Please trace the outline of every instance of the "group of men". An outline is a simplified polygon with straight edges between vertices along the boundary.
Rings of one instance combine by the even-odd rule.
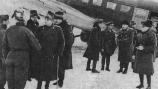
[[[113,30],[113,27],[114,23],[112,22],[106,23],[102,21],[99,21],[95,23],[93,27],[95,28],[93,30],[92,28],[91,34],[90,32],[88,43],[87,41],[88,46],[85,53],[84,52],[84,57],[87,57],[88,58],[86,70],[88,71],[92,70],[93,73],[98,73],[100,72],[96,70],[96,66],[97,62],[99,59],[99,52],[103,53],[102,54],[102,66],[101,70],[104,70],[105,62],[105,57],[106,59],[106,70],[109,71],[110,71],[109,67],[110,61],[110,55],[111,57],[114,52],[116,47],[115,36],[115,34]],[[90,66],[91,62],[93,59],[93,66],[91,70]]]
[[[35,78],[38,82],[37,87],[37,89],[41,89],[42,83],[42,81],[46,81],[45,88],[46,89],[48,89],[50,81],[55,80],[57,80],[57,82],[53,84],[62,87],[63,83],[66,69],[72,69],[72,55],[71,51],[72,45],[74,41],[74,37],[72,31],[73,27],[72,26],[68,24],[66,20],[64,20],[63,16],[65,12],[61,11],[56,12],[54,13],[50,11],[49,10],[47,14],[45,17],[45,25],[43,26],[39,26],[38,18],[39,20],[40,18],[36,10],[30,10],[30,18],[27,22],[27,24],[25,23],[24,16],[24,10],[20,9],[19,10],[15,10],[13,16],[11,17],[16,19],[16,24],[12,26],[10,26],[7,30],[7,26],[9,23],[9,16],[7,15],[0,15],[0,69],[0,89],[5,89],[4,87],[7,80],[8,85],[8,89],[24,89],[27,80],[31,80],[31,78]]]
[[[139,88],[139,89],[144,87],[144,75],[148,76],[147,77],[147,83],[148,85],[146,89],[151,89],[151,76],[152,76],[154,72],[154,68],[153,63],[155,60],[156,59],[155,52],[157,44],[156,28],[157,26],[155,23],[150,20],[145,21],[141,22],[140,29],[138,29],[136,28],[137,24],[134,22],[132,20],[130,24],[128,21],[124,21],[122,22],[122,26],[118,33],[119,34],[115,34],[113,26],[114,25],[112,22],[108,23],[104,23],[106,22],[102,21],[103,20],[99,21],[94,24],[94,28],[90,33],[89,37],[88,42],[87,41],[88,46],[83,56],[87,58],[88,58],[87,64],[86,71],[92,71],[92,73],[99,73],[99,72],[96,68],[97,61],[99,60],[99,54],[101,51],[102,57],[102,63],[101,70],[104,70],[105,60],[106,57],[106,70],[109,71],[110,71],[109,65],[110,63],[110,56],[112,56],[117,46],[118,46],[118,60],[120,63],[120,67],[117,73],[120,73],[127,74],[128,68],[130,61],[132,64],[133,72],[138,73],[139,75],[140,81],[140,85],[139,85],[135,88]],[[90,66],[92,60],[93,62],[92,69]]]
[[[97,62],[99,59],[99,54],[100,52],[102,56],[101,65],[101,70],[104,70],[105,61],[106,58],[106,67],[105,69],[108,71],[110,71],[109,64],[110,66],[110,56],[112,56],[114,52],[118,45],[118,60],[120,63],[120,68],[117,72],[117,73],[121,73],[126,74],[128,70],[128,66],[131,61],[132,65],[132,69],[134,65],[133,62],[132,57],[134,49],[134,40],[135,36],[138,31],[138,29],[136,29],[136,24],[134,21],[128,22],[129,21],[124,21],[123,20],[121,29],[117,32],[114,28],[114,24],[112,21],[107,23],[101,20],[98,20],[94,25],[94,29],[91,31],[87,41],[88,46],[83,56],[87,58],[88,58],[86,70],[88,71],[92,71],[92,73],[98,73],[100,72],[96,70],[96,66]],[[148,21],[150,25],[151,24],[150,28],[155,32],[156,30],[157,25],[154,25],[154,22],[150,21]],[[93,68],[90,68],[90,64],[93,59]]]
[[[12,17],[18,22],[12,26],[7,29],[7,26],[9,22],[9,15],[0,15],[0,76],[0,89],[4,89],[4,85],[8,82],[8,89],[24,89],[27,80],[31,80],[31,78],[35,78],[38,82],[37,89],[41,89],[42,81],[46,81],[45,89],[48,89],[50,81],[57,80],[54,84],[62,88],[65,74],[65,69],[72,69],[72,55],[71,51],[72,45],[74,41],[74,37],[72,31],[73,27],[66,22],[63,17],[64,12],[60,11],[54,13],[49,10],[45,18],[45,25],[39,26],[38,20],[40,17],[36,10],[30,10],[30,18],[25,25],[24,14],[24,10],[15,10]],[[100,20],[94,23],[93,28],[88,37],[88,43],[87,41],[88,46],[85,52],[84,57],[88,58],[86,70],[88,71],[92,71],[92,73],[100,73],[96,68],[97,62],[99,59],[99,54],[101,51],[102,57],[102,63],[101,70],[105,70],[110,71],[110,57],[113,55],[116,48],[118,45],[118,59],[120,63],[120,69],[116,72],[126,74],[128,70],[128,66],[131,61],[132,63],[132,67],[135,73],[139,73],[140,79],[140,85],[136,88],[140,88],[144,87],[143,82],[143,78],[144,74],[147,75],[148,86],[147,89],[151,89],[151,76],[154,72],[154,70],[152,62],[154,57],[155,49],[156,42],[155,27],[151,21],[146,21],[142,23],[141,29],[135,29],[136,23],[134,23],[131,25],[126,21],[122,22],[122,27],[119,31],[117,35],[115,34],[114,27],[114,23],[112,22],[105,23],[104,21]],[[91,61],[93,61],[93,66],[91,69]],[[105,66],[105,58],[106,60],[106,69]]]

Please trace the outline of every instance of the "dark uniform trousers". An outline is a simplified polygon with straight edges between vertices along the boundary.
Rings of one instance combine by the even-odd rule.
[[[26,78],[28,71],[28,67],[25,65],[19,65],[9,64],[11,65],[7,65],[6,69],[7,68],[6,74],[7,72],[7,74],[6,77],[7,75],[8,85],[9,89],[24,89],[26,82],[27,78]]]
[[[65,77],[65,65],[63,56],[59,56],[61,57],[55,57],[58,61],[58,65],[59,63],[58,68],[58,74],[59,82],[63,82]]]
[[[92,60],[88,58],[87,65],[87,69],[90,68],[91,61],[93,61],[93,65],[92,69],[96,69],[97,61],[98,60]]]
[[[110,61],[110,55],[103,55],[102,60],[102,67],[104,67],[105,63],[105,58],[106,60],[106,68],[109,69]]]
[[[6,68],[4,64],[2,62],[0,58],[0,89],[4,89],[4,85],[6,84]]]

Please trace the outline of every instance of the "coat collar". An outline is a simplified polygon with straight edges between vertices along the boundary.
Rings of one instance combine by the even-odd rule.
[[[53,29],[54,29],[54,25],[50,26],[44,25],[43,28],[44,26],[44,30]]]
[[[20,21],[15,24],[18,26],[25,26],[25,23],[22,21]]]

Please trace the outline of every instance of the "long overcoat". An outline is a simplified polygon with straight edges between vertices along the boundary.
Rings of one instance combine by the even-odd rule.
[[[129,29],[123,30],[122,29],[119,33],[118,38],[117,37],[119,51],[118,52],[118,60],[123,63],[127,63],[131,61],[132,57],[132,47],[133,49],[132,45],[133,47],[132,40],[133,42],[132,30],[128,28]]]
[[[62,28],[65,40],[65,45],[63,53],[63,56],[60,57],[60,62],[61,66],[62,66],[66,69],[72,69],[73,68],[72,57],[72,51],[71,51],[73,43],[74,43],[74,37],[73,30],[73,26],[69,25],[68,24],[65,20],[60,24],[58,25]]]
[[[135,50],[134,53],[136,56],[135,64],[134,68],[134,72],[136,73],[145,74],[152,75],[154,73],[153,60],[154,56],[155,42],[156,37],[155,39],[155,33],[150,30],[147,31],[142,33],[142,32],[137,33],[136,40]],[[140,46],[140,45],[144,47],[144,49],[140,51],[141,50],[137,50],[136,47]]]
[[[38,32],[39,26],[39,24],[36,20],[36,22],[31,20],[30,18],[27,22],[27,23],[26,27],[31,31],[32,31],[34,35],[35,35],[38,40],[39,38],[39,34],[38,36],[39,30]],[[35,63],[32,62],[34,62],[38,63],[35,61],[39,59],[39,52],[35,50],[31,50],[30,53],[30,61],[29,74],[29,78],[33,77],[32,76],[31,74],[33,74],[30,72],[35,72],[31,70],[32,66],[34,66]],[[36,56],[38,57],[35,57]],[[35,59],[36,58],[38,59]]]
[[[18,66],[23,67],[24,67],[24,69],[25,73],[28,73],[30,52],[32,49],[40,51],[41,47],[38,41],[34,35],[29,29],[25,27],[23,22],[19,22],[17,23],[6,30],[5,35],[3,41],[3,45],[2,45],[3,50],[2,50],[5,60],[6,66],[17,66],[16,68],[12,67],[14,69],[18,68]],[[26,80],[28,76],[27,74],[23,74],[19,74],[19,75],[20,76],[16,75],[13,76],[18,76],[20,79],[24,79],[23,78],[24,77]],[[10,71],[7,74],[7,75],[11,75],[13,73],[9,73]],[[22,76],[22,75],[25,75],[23,77]],[[17,70],[16,72],[18,72]],[[19,71],[20,73],[20,70]]]
[[[56,80],[57,78],[57,67],[59,56],[63,55],[64,46],[65,42],[64,44],[65,40],[64,37],[63,32],[60,27],[56,26],[50,26],[52,27],[45,26],[43,26],[39,28],[39,32],[38,34],[39,36],[39,40],[42,47],[42,50],[38,53],[35,54],[35,56],[33,56],[33,59],[39,59],[37,60],[33,60],[33,62],[32,62],[34,66],[32,66],[31,71],[32,69],[32,73],[31,76],[36,79],[38,80],[47,81]]]
[[[84,57],[85,57],[92,60],[97,60],[98,62],[99,58],[99,54],[101,47],[100,42],[101,44],[101,33],[100,29],[96,28],[93,28],[90,34],[89,41],[87,42],[88,44],[88,46],[83,56]]]
[[[105,50],[102,52],[102,56],[103,55],[107,56],[105,55],[110,56],[114,53],[114,52],[116,48],[115,34],[112,30],[106,29],[108,30],[103,31],[101,34],[102,38],[101,43],[101,48]]]
[[[6,83],[6,79],[5,74],[6,76],[5,71],[6,73],[6,68],[2,61],[3,60],[4,60],[2,53],[2,41],[6,30],[3,28],[3,25],[0,25],[0,84],[5,84]]]

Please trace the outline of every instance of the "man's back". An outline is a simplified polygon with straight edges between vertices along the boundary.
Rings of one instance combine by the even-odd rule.
[[[28,29],[24,28],[26,27],[18,26],[14,26],[10,27],[7,31],[6,35],[7,35],[8,44],[9,48],[14,49],[29,49],[29,47],[28,38],[26,33]]]
[[[21,52],[23,51],[28,52],[32,49],[39,50],[41,49],[41,47],[38,41],[35,37],[34,35],[30,30],[23,26],[19,26],[16,25],[12,26],[6,31],[6,34],[4,38],[3,45],[3,52],[6,59],[7,56],[9,51],[12,51],[13,53],[17,52]]]

